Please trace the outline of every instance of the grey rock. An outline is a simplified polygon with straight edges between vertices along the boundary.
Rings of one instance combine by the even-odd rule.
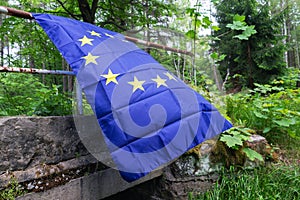
[[[52,163],[57,163],[61,161],[70,159],[75,157],[76,154],[87,155],[88,153],[81,142],[74,127],[73,116],[67,117],[4,117],[0,118],[0,150],[1,154],[0,161],[0,171],[7,171],[24,170],[33,166],[43,163],[47,164]]]

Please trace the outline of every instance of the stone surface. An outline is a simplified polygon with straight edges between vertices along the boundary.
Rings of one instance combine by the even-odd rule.
[[[1,174],[7,171],[24,170],[26,169],[42,163],[46,164],[57,163],[61,161],[71,159],[78,155],[87,155],[88,153],[81,142],[74,127],[73,116],[68,117],[4,117],[0,118],[0,150],[1,154],[0,161],[0,174]]]
[[[137,181],[130,183],[128,183],[122,179],[117,171],[112,169],[108,169],[83,177],[75,179],[64,185],[62,185],[44,192],[34,193],[30,193],[16,199],[17,200],[36,200],[40,199],[55,200],[99,200],[125,190],[131,188],[144,182],[158,177],[162,174],[162,170],[158,170],[143,178]]]
[[[215,174],[205,175],[206,176],[188,177],[176,178],[172,172],[172,165],[167,167],[163,171],[163,175],[128,189],[125,191],[116,194],[106,198],[103,200],[125,200],[123,199],[137,200],[187,200],[190,192],[196,194],[200,192],[204,192],[211,188],[217,179],[219,177]]]
[[[63,173],[68,173],[68,171],[77,169],[81,169],[85,167],[86,166],[93,164],[97,164],[98,162],[93,156],[89,155],[85,156],[83,156],[65,161],[60,162],[56,164],[41,164],[25,170],[21,170],[8,172],[1,175],[0,176],[0,188],[4,188],[5,187],[9,184],[12,179],[16,180],[18,183],[29,182],[28,184],[30,184],[32,180],[43,179],[47,179],[47,177],[52,176]],[[103,166],[98,166],[104,168],[105,166],[101,165]]]

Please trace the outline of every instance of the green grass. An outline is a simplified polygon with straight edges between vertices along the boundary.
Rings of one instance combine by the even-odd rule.
[[[264,167],[260,168],[256,168],[252,170],[242,170],[237,172],[231,169],[229,172],[223,172],[220,177],[218,183],[210,190],[205,193],[194,196],[190,196],[189,200],[259,200],[300,200],[300,169],[299,165],[292,166],[286,167],[288,166],[280,166]]]

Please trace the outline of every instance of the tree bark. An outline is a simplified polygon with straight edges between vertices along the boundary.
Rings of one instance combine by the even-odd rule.
[[[2,67],[4,64],[4,42],[2,39],[0,42],[0,63]],[[0,15],[0,26],[1,26],[3,22],[3,18],[1,17],[4,15]]]
[[[247,52],[248,56],[247,54],[248,58],[248,83],[249,87],[252,88],[254,87],[253,74],[253,65],[251,55],[251,49],[250,44],[251,43],[247,42]]]
[[[82,15],[83,21],[93,24],[95,23],[95,14],[97,9],[97,5],[99,0],[93,0],[92,5],[92,7],[91,8],[87,0],[78,0],[78,5]]]

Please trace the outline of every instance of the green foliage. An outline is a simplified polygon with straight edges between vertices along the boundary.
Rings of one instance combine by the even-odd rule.
[[[250,128],[258,130],[270,140],[274,137],[283,137],[287,134],[292,137],[300,139],[300,89],[295,87],[295,85],[289,88],[285,88],[286,85],[290,85],[291,82],[295,83],[297,79],[292,80],[292,77],[288,76],[283,76],[283,79],[275,80],[270,84],[263,85],[255,84],[256,88],[250,91],[228,96],[227,101],[227,114],[235,124],[243,125]]]
[[[37,94],[39,98],[40,96],[39,101],[35,102],[33,109],[34,109],[32,114],[34,115],[45,116],[52,116],[69,115],[71,114],[72,104],[72,102],[70,98],[65,94],[60,93],[59,88],[61,86],[51,85],[53,86],[49,88],[45,88],[37,89]],[[31,114],[30,111],[28,114],[32,115]]]
[[[240,30],[244,31],[240,34],[233,36],[233,38],[238,38],[240,40],[248,40],[250,36],[258,32],[254,29],[255,27],[254,25],[250,26],[248,26],[246,22],[243,20],[245,20],[245,16],[241,16],[237,14],[233,17],[233,24],[227,24],[226,27],[231,29],[234,30]]]
[[[254,31],[254,27],[256,26],[247,26],[245,30],[243,30],[242,34],[236,35],[232,37],[234,38],[238,38],[240,40],[248,40],[250,36],[256,33],[257,33],[255,29]]]
[[[213,52],[210,56],[213,60],[217,62],[221,61],[225,59],[226,55],[222,54],[222,55],[217,54],[219,53]]]
[[[0,191],[0,200],[13,200],[17,197],[25,194],[24,188],[23,190],[21,187],[15,179],[11,179],[8,188],[4,189],[5,190]]]
[[[64,115],[71,114],[71,110],[72,104],[70,100],[66,95],[62,94],[58,91],[58,87],[55,85],[48,87],[41,83],[37,77],[33,75],[27,74],[0,73],[0,116],[28,115],[38,115],[42,116],[49,115]]]
[[[62,59],[59,53],[43,31],[38,25],[33,22],[24,23],[24,19],[14,17],[10,17],[4,19],[2,26],[0,26],[0,40],[5,42],[12,49],[14,53],[10,52],[6,54],[6,51],[4,51],[4,58],[5,62],[8,66],[19,67],[28,67],[37,68],[41,69],[44,65],[48,69],[53,69],[54,66],[61,66],[59,67],[55,67],[54,69],[62,69],[61,65]],[[46,60],[40,58],[47,58]]]
[[[217,183],[214,188],[204,193],[194,196],[190,194],[189,196],[189,200],[224,200],[222,199],[231,200],[267,200],[284,199],[295,200],[300,198],[300,167],[297,165],[288,167],[279,166],[267,168],[256,168],[252,170],[246,170],[236,171],[232,169],[229,171],[223,171]]]
[[[220,39],[211,43],[212,48],[220,54],[227,55],[225,59],[218,62],[221,75],[224,79],[228,74],[228,70],[230,76],[227,82],[226,88],[233,89],[247,87],[252,88],[254,87],[253,83],[257,83],[264,84],[269,82],[273,77],[281,74],[284,70],[285,65],[283,57],[285,48],[281,31],[283,13],[281,12],[275,14],[271,12],[271,8],[267,2],[254,0],[244,1],[233,0],[231,1],[221,0],[216,5],[216,9],[217,11],[215,16],[219,24],[220,30],[213,33],[213,36]],[[241,78],[234,76],[237,74],[241,75],[244,81],[240,82]]]
[[[235,127],[225,132],[221,135],[220,140],[221,141],[225,142],[226,145],[230,148],[232,148],[236,150],[243,146],[243,142],[249,140],[251,135],[246,128],[244,131],[244,129]]]
[[[198,31],[200,27],[202,27],[206,29],[210,27],[216,31],[220,29],[219,28],[218,26],[212,26],[212,22],[213,23],[208,16],[204,15],[200,12],[200,8],[203,6],[201,4],[197,4],[192,8],[188,8],[187,7],[186,12],[191,20],[192,24],[191,29],[186,32],[186,36],[191,39],[198,39]]]
[[[243,128],[235,127],[228,130],[221,134],[221,136],[219,140],[225,143],[228,147],[233,149],[236,150],[242,150],[248,158],[252,161],[253,161],[256,159],[260,160],[258,161],[263,161],[263,159],[262,155],[255,151],[249,148],[243,146],[245,141],[250,141],[250,138],[252,130],[245,128]]]
[[[260,161],[264,161],[264,160],[261,154],[250,148],[243,148],[242,150],[251,161],[255,161],[253,160],[258,159]]]

